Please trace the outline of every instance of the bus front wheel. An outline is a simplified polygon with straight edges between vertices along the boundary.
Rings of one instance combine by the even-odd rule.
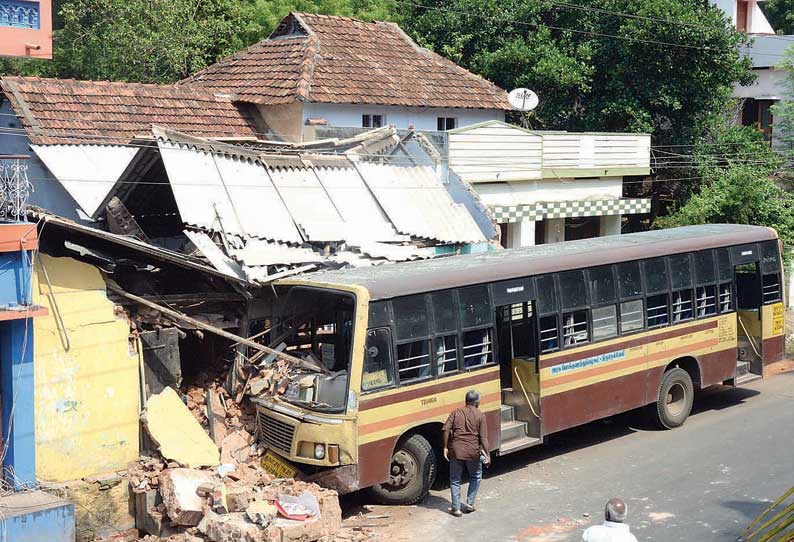
[[[385,482],[372,487],[371,492],[380,503],[390,505],[408,505],[417,503],[426,497],[435,479],[437,467],[437,460],[435,452],[430,444],[422,435],[414,434],[402,442],[394,452],[390,466],[390,478]]]
[[[691,411],[694,397],[694,387],[689,373],[682,368],[672,368],[666,372],[661,380],[658,399],[656,406],[657,421],[663,428],[670,429],[680,426],[685,422]]]

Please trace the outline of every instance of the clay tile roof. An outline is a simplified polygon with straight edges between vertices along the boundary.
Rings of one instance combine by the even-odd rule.
[[[233,93],[236,100],[260,104],[282,104],[300,100],[327,103],[441,107],[450,108],[511,109],[504,90],[436,54],[421,48],[394,23],[382,22],[367,22],[352,18],[291,12],[270,37],[211,66],[182,81],[183,85]]]
[[[214,138],[223,137],[255,137],[255,128],[252,120],[238,109],[228,97],[220,97],[207,90],[180,86],[97,81],[85,81],[5,76],[0,79],[2,89],[34,144],[85,143],[124,144],[138,136],[150,134],[152,125],[165,126],[191,135]]]

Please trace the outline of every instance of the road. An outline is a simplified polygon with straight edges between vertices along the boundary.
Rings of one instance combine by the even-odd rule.
[[[374,508],[375,513],[391,515],[385,538],[393,542],[404,540],[518,542],[579,541],[583,527],[603,519],[603,505],[610,496],[621,496],[629,505],[629,524],[639,541],[734,541],[747,523],[794,483],[794,373],[788,372],[736,389],[707,390],[697,399],[693,413],[684,426],[672,431],[653,430],[643,426],[638,415],[631,413],[553,435],[546,445],[496,459],[482,481],[477,512],[457,519],[448,514],[448,490],[433,491],[425,502],[415,507]]]

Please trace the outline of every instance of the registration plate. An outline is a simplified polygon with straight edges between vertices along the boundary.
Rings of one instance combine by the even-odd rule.
[[[267,451],[264,455],[261,461],[262,468],[269,473],[278,478],[294,478],[298,471],[286,461],[271,451]]]

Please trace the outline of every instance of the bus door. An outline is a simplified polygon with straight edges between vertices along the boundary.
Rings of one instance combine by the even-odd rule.
[[[738,350],[736,376],[737,383],[755,375],[762,375],[763,362],[762,349],[763,326],[762,309],[763,301],[760,267],[760,260],[756,245],[745,245],[738,247],[733,247],[731,256],[734,266],[734,282],[736,290],[737,308],[737,342]]]

